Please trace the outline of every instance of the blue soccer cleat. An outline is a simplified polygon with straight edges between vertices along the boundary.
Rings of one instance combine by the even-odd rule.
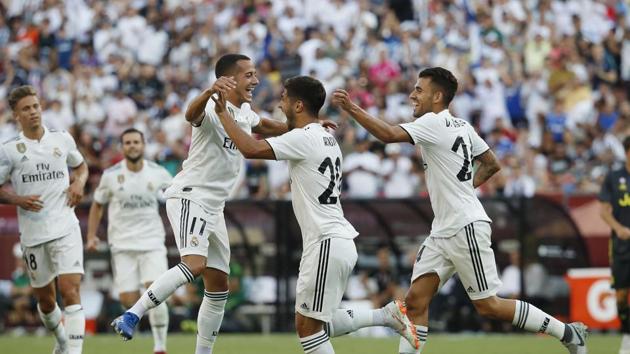
[[[124,314],[118,317],[112,321],[111,325],[116,333],[118,333],[125,341],[130,340],[133,338],[134,331],[136,326],[139,321],[139,317],[131,312],[125,312]]]

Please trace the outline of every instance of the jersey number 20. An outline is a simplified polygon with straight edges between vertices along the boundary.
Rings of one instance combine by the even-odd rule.
[[[336,184],[340,189],[339,179],[340,181],[340,168],[341,163],[339,157],[336,158],[334,166],[330,157],[326,157],[324,161],[320,165],[318,169],[320,173],[325,174],[326,170],[330,170],[330,180],[329,184],[327,188],[318,198],[320,204],[336,204],[338,199],[337,197],[331,196]]]
[[[457,153],[460,147],[462,148],[464,157],[464,161],[460,171],[458,172],[457,177],[462,182],[470,180],[472,176],[472,171],[469,171],[470,161],[470,157],[467,144],[466,145],[462,136],[458,136],[455,141],[451,149],[453,152]]]

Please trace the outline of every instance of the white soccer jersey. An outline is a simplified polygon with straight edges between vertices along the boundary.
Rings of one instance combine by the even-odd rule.
[[[199,127],[193,127],[192,140],[188,157],[183,163],[183,168],[175,177],[171,186],[166,192],[167,198],[182,198],[191,200],[211,212],[218,212],[222,210],[239,174],[243,159],[242,155],[225,131],[214,109],[214,101],[209,100],[206,106],[206,114]],[[243,104],[240,109],[227,101],[227,110],[242,129],[251,135],[251,129],[260,123],[260,118],[250,107],[247,103]]]
[[[4,184],[10,179],[16,194],[21,196],[30,195],[39,195],[44,207],[38,212],[32,212],[18,207],[18,218],[21,242],[23,246],[32,247],[64,236],[70,233],[77,224],[78,220],[72,208],[68,206],[67,191],[69,184],[69,172],[68,167],[78,167],[83,161],[83,157],[79,152],[71,135],[64,131],[49,130],[44,127],[44,134],[39,141],[26,138],[21,132],[18,137],[3,144],[0,149],[0,183]]]
[[[351,239],[359,235],[353,226],[345,219],[339,197],[340,193],[342,169],[342,154],[335,138],[324,129],[320,124],[313,123],[301,128],[296,128],[278,137],[266,139],[274,151],[277,160],[288,160],[290,177],[292,202],[294,212],[301,229],[303,240],[303,250],[311,245],[324,239],[333,237]]]
[[[481,139],[472,126],[464,120],[453,117],[447,109],[437,114],[428,113],[412,122],[399,125],[410,135],[414,143],[422,147],[422,155],[425,165],[426,181],[433,211],[435,215],[432,225],[431,237],[452,237],[464,226],[475,221],[491,221],[477,197],[473,185],[473,159],[489,149],[488,145]]]
[[[164,248],[165,231],[162,220],[159,214],[159,202],[158,198],[163,190],[170,185],[172,178],[166,169],[152,161],[144,160],[143,168],[137,172],[130,171],[127,167],[126,161],[124,160],[104,171],[99,184],[94,194],[94,201],[100,204],[108,204],[108,242],[112,251],[142,251],[155,250]]]

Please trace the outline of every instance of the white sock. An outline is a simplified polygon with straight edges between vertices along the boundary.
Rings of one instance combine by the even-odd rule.
[[[38,311],[41,319],[45,327],[52,332],[53,332],[58,343],[62,345],[67,345],[67,337],[64,325],[61,320],[62,320],[62,313],[58,305],[55,302],[55,307],[53,311],[47,314],[43,313],[40,308],[39,303],[37,306]]]
[[[216,340],[224,314],[224,309],[228,296],[228,291],[220,292],[212,292],[204,291],[204,296],[198,313],[197,326],[198,324],[197,334],[196,349],[195,354],[211,354],[213,346]]]
[[[419,340],[419,345],[420,343],[419,349],[414,349],[411,345],[406,339],[401,337],[399,343],[399,354],[420,354],[422,351],[426,343],[428,334],[428,326],[415,325],[416,330]]]
[[[323,330],[317,333],[306,337],[300,338],[300,341],[305,354],[334,354],[334,350],[330,342],[328,334]]]
[[[149,320],[154,340],[154,352],[166,351],[166,342],[168,329],[169,319],[169,315],[168,308],[166,302],[161,304],[150,311],[149,312]]]
[[[195,278],[187,265],[182,262],[161,275],[158,279],[153,282],[147,290],[141,297],[128,311],[135,314],[140,318],[150,309],[154,308],[159,305],[165,300],[180,286],[188,282],[192,282]]]
[[[80,354],[82,351],[82,347],[85,331],[85,317],[83,309],[80,304],[68,305],[64,310],[65,321],[68,337],[68,344],[69,354]]]
[[[532,332],[546,333],[559,339],[562,340],[565,335],[565,330],[568,329],[571,335],[572,334],[571,330],[562,322],[547,314],[536,307],[526,302],[516,300],[515,312],[512,324],[517,327]]]
[[[371,310],[367,310],[363,309],[359,310],[351,309],[338,309],[333,313],[332,320],[324,325],[325,330],[330,337],[336,337],[348,334],[364,327],[377,326],[387,326],[383,312],[383,309]]]

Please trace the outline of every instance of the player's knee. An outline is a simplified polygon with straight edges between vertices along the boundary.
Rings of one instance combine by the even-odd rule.
[[[79,284],[75,284],[74,282],[65,282],[59,281],[59,291],[65,305],[67,306],[73,304],[80,304],[80,295]]]
[[[306,317],[296,313],[295,327],[296,325],[296,331],[299,337],[302,338],[307,337],[319,332],[323,329],[323,322],[318,320]]]
[[[41,311],[46,314],[50,313],[55,310],[56,304],[56,299],[52,295],[50,296],[41,296],[38,300],[38,304]]]

